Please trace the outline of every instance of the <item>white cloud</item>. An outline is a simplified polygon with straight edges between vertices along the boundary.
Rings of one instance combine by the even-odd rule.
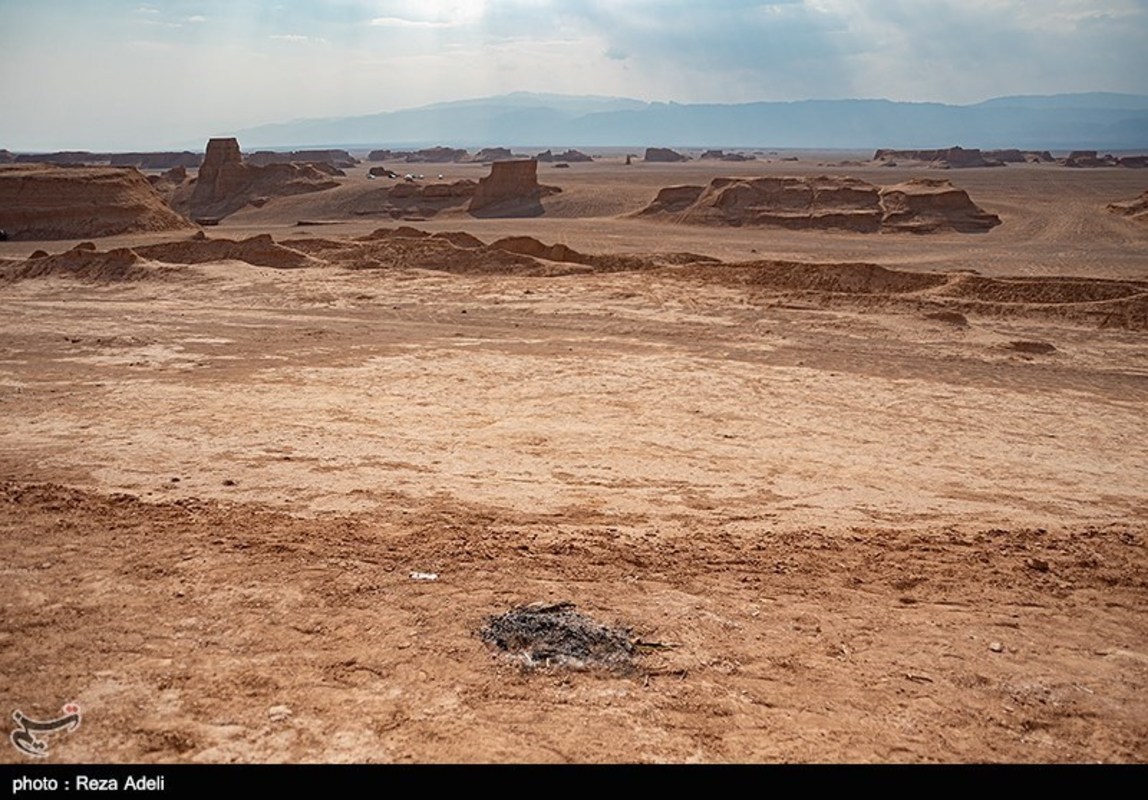
[[[480,22],[488,12],[488,3],[482,0],[389,0],[378,2],[373,6],[380,11],[370,19],[369,24],[374,27],[411,28],[461,28]]]
[[[370,20],[370,25],[374,27],[405,28],[422,29],[451,28],[459,26],[460,22],[440,20],[414,20],[397,17],[378,17]]]

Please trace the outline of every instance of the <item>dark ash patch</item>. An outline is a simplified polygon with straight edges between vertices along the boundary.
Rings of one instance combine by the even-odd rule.
[[[569,601],[553,604],[537,603],[514,608],[505,613],[488,618],[478,634],[483,641],[519,658],[527,668],[544,667],[560,667],[581,670],[603,668],[611,671],[628,672],[633,669],[633,658],[637,654],[639,643],[628,629],[606,626],[575,610],[575,605]]]

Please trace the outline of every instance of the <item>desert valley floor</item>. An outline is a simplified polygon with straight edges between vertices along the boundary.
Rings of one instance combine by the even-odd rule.
[[[622,165],[618,158],[539,172],[540,182],[561,187],[534,217],[478,218],[457,210],[411,220],[347,214],[370,185],[363,166],[328,191],[274,199],[202,230],[209,240],[269,236],[209,259],[191,231],[94,238],[95,251],[68,241],[0,242],[0,712],[48,719],[73,700],[84,709],[81,729],[51,737],[51,760],[111,762],[419,761],[668,762],[1148,762],[1148,224],[1104,209],[1145,191],[1145,170],[1018,165],[944,173],[1002,224],[986,233],[860,233],[676,224],[633,217],[663,187],[733,174],[846,174],[885,184],[933,173],[920,169],[827,166],[805,157],[797,163]],[[489,617],[519,605],[563,602],[644,642],[627,671],[525,665],[477,635]],[[448,180],[485,175],[481,165],[433,165]],[[508,235],[538,240],[515,253],[490,246]],[[553,243],[589,258],[551,260]]]

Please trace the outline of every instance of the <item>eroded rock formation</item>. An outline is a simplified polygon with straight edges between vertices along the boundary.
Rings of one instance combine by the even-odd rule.
[[[549,149],[541,153],[534,157],[540,162],[548,163],[553,162],[580,163],[590,162],[593,160],[591,156],[575,149],[569,149],[561,153],[555,154]]]
[[[956,147],[926,150],[902,150],[880,149],[875,152],[873,161],[886,162],[896,160],[905,160],[927,162],[931,167],[941,168],[997,167],[1005,165],[1003,160],[989,157],[979,149]]]
[[[176,230],[193,227],[189,221],[171,209],[143,174],[134,168],[106,167],[64,167],[52,165],[13,165],[0,168],[0,226],[13,239],[37,240],[87,238],[139,232]]]
[[[193,218],[218,219],[235,212],[249,204],[261,204],[271,198],[324,190],[340,185],[330,175],[310,164],[278,163],[259,166],[244,163],[238,141],[233,138],[218,138],[209,140],[206,153],[190,196],[186,201],[188,210]],[[175,201],[178,205],[183,201],[180,197]]]
[[[315,165],[328,165],[340,169],[349,169],[360,163],[345,150],[335,149],[327,150],[304,150],[285,152],[257,151],[248,155],[245,159],[245,163],[255,166],[265,166],[271,164],[308,163]]]
[[[945,180],[919,179],[884,188],[858,179],[839,176],[808,177],[714,178],[708,186],[675,186],[662,189],[652,203],[638,214],[683,223],[740,226],[769,226],[793,229],[836,229],[870,233],[875,232],[905,231],[922,233],[940,231],[976,232],[988,230],[1000,223],[999,218],[982,210],[973,203],[966,193]]]
[[[468,208],[471,213],[494,216],[502,215],[515,216],[528,216],[542,213],[541,198],[559,190],[555,187],[541,186],[537,180],[538,162],[532,158],[492,163],[490,175],[480,180]]]
[[[689,161],[688,157],[671,149],[667,148],[650,147],[646,149],[643,160],[647,162],[654,162],[671,163]]]
[[[742,162],[755,160],[755,156],[742,153],[733,152],[727,153],[719,149],[717,150],[706,150],[699,158],[703,160],[718,160],[732,162]]]
[[[440,146],[413,151],[372,150],[368,155],[368,160],[373,162],[384,161],[400,161],[406,163],[447,163],[460,162],[468,160],[468,152],[464,149],[458,149]]]

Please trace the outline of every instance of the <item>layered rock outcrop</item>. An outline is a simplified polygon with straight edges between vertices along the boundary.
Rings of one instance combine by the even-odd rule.
[[[569,149],[561,153],[555,154],[549,149],[535,156],[537,161],[547,163],[555,162],[578,163],[584,163],[593,161],[591,156],[575,149]]]
[[[755,160],[755,156],[742,153],[734,152],[727,153],[719,149],[717,150],[706,150],[699,158],[703,160],[718,160],[732,162],[742,162]]]
[[[510,149],[503,147],[489,147],[481,149],[471,160],[478,163],[490,162],[504,160],[509,160],[517,158]]]
[[[385,161],[400,161],[406,163],[449,163],[460,162],[468,160],[468,150],[438,146],[414,151],[373,150],[368,155],[368,160],[372,162]]]
[[[921,179],[884,187],[853,178],[837,176],[808,177],[714,178],[708,186],[675,186],[662,189],[653,202],[637,215],[684,223],[737,226],[768,226],[795,229],[834,229],[868,233],[902,231],[922,233],[940,231],[980,232],[989,230],[1001,222],[997,216],[985,212],[974,204],[965,192],[945,180]]]
[[[997,215],[986,212],[974,203],[965,190],[953,186],[949,181],[941,179],[916,179],[880,189],[880,202],[883,212],[880,230],[885,231],[900,231],[918,233],[950,231],[965,233],[987,232],[1001,223]]]
[[[653,162],[672,163],[688,161],[688,157],[671,149],[667,148],[650,147],[646,149],[643,160],[647,162]]]
[[[190,229],[192,224],[169,207],[143,174],[134,168],[104,167],[65,167],[50,165],[13,165],[0,168],[0,229],[4,229],[12,239],[39,240],[91,238],[128,233]]]
[[[204,155],[187,151],[177,152],[146,152],[100,153],[84,151],[61,151],[52,153],[24,154],[12,157],[13,161],[20,163],[38,163],[62,165],[92,165],[128,166],[149,170],[169,169],[181,166],[191,168],[197,167],[202,161]]]
[[[926,162],[933,168],[999,167],[1004,165],[1005,161],[995,158],[989,157],[979,149],[956,147],[926,150],[902,150],[880,149],[875,152],[873,161],[886,162],[897,160],[904,160]]]
[[[532,158],[492,163],[490,175],[480,180],[467,210],[486,216],[530,216],[542,213],[540,198],[560,190],[555,187],[541,186],[537,179],[538,162]]]
[[[284,152],[262,151],[257,151],[248,155],[245,159],[245,163],[254,166],[265,166],[272,164],[307,163],[317,165],[328,165],[340,169],[348,169],[356,166],[359,162],[345,150],[335,149],[325,150],[304,150]]]

